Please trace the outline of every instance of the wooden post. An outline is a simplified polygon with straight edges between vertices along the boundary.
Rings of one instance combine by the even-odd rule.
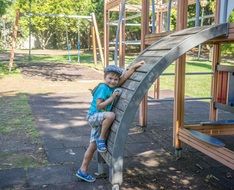
[[[214,44],[213,46],[213,50],[212,67],[213,73],[214,73],[212,78],[211,87],[211,95],[212,99],[210,103],[210,114],[209,119],[214,121],[215,120],[217,119],[218,115],[217,109],[214,106],[214,104],[217,99],[217,95],[218,91],[217,87],[218,83],[218,76],[217,65],[219,65],[220,61],[221,51],[220,44]],[[221,4],[220,0],[216,0],[216,7],[215,18],[215,22],[216,24],[220,23],[220,10]]]
[[[109,65],[109,10],[107,10],[107,2],[104,1],[104,57],[105,55],[104,64],[105,66]]]
[[[173,145],[176,149],[180,149],[181,147],[181,142],[178,137],[179,128],[183,127],[184,123],[184,103],[185,83],[185,68],[186,56],[184,53],[177,61],[175,71],[175,91],[174,108],[173,129]],[[179,2],[178,0],[177,11],[177,31],[183,29],[187,27],[187,14],[188,0],[180,0]]]
[[[9,71],[11,71],[12,68],[14,63],[14,54],[16,46],[16,43],[18,28],[20,16],[20,12],[18,8],[16,11],[15,23],[14,24],[12,36],[12,43],[10,55],[9,67]]]
[[[149,12],[149,0],[142,0],[142,10],[141,15],[142,13],[141,20],[141,29],[142,27],[141,34],[141,50],[142,52],[145,48],[145,35],[149,33],[149,16],[148,18]],[[140,105],[139,112],[139,125],[142,127],[146,127],[147,125],[147,116],[148,106],[147,102],[148,96],[148,92],[147,92],[142,101]]]
[[[92,38],[93,50],[93,54],[94,64],[97,65],[97,58],[96,43],[96,39],[95,35],[96,37],[95,32],[94,26],[91,27],[92,33]]]
[[[98,29],[95,15],[94,13],[91,13],[93,22],[93,24],[95,31],[97,42],[98,46],[101,59],[103,66],[104,64],[104,55],[103,54],[101,42]]]

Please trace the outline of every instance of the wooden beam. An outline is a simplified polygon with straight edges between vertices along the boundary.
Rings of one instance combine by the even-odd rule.
[[[93,24],[95,31],[97,42],[100,55],[103,66],[104,66],[104,57],[103,53],[102,46],[100,38],[97,24],[96,19],[96,17],[94,13],[91,13],[92,19],[93,20]]]
[[[170,32],[160,32],[162,33],[147,34],[145,37],[145,43],[146,45],[150,45],[156,41],[160,40],[160,39],[169,35],[170,34],[172,33]]]
[[[94,64],[97,65],[97,55],[96,46],[96,42],[95,31],[94,26],[91,27],[92,33],[92,38],[93,50],[93,54]]]
[[[182,130],[182,127],[179,131],[178,135],[180,140],[185,143],[207,155],[216,160],[224,165],[225,165],[233,170],[234,168],[234,152],[224,147],[217,147],[210,145],[207,143],[201,141],[192,136],[188,130],[184,128]]]
[[[214,73],[212,78],[211,85],[211,93],[212,99],[210,105],[210,110],[209,119],[213,121],[215,121],[217,118],[218,114],[217,109],[215,106],[215,101],[217,100],[218,94],[218,89],[217,85],[218,81],[218,74],[217,67],[220,63],[221,53],[221,49],[220,44],[214,44],[213,48],[212,69],[213,73]],[[215,17],[215,22],[216,24],[220,23],[220,21],[219,19],[221,3],[220,0],[216,0]]]
[[[142,52],[145,48],[146,47],[145,42],[145,34],[146,36],[149,32],[149,0],[142,0],[142,8],[141,25],[141,50]],[[148,94],[147,92],[143,99],[141,103],[140,102],[139,115],[139,124],[141,127],[145,127],[147,126],[147,122],[148,112],[147,114],[148,108],[148,104],[147,102],[148,98]]]
[[[221,135],[234,135],[234,124],[229,124],[211,125],[213,124],[207,125],[208,124],[204,125],[199,124],[197,125],[185,125],[184,128],[188,129],[192,129],[206,134],[214,136]]]
[[[210,44],[215,44],[224,43],[229,42],[227,43],[234,42],[234,23],[230,23],[229,26],[228,35],[226,36],[219,37],[208,41],[205,43]],[[156,41],[159,40],[164,37],[172,33],[173,32],[163,32],[161,33],[147,34],[145,37],[145,43],[146,45],[150,45]]]
[[[113,0],[109,1],[106,3],[105,4],[106,9],[107,11],[116,7],[118,7],[121,1],[122,0]]]
[[[181,142],[178,137],[178,133],[180,128],[183,127],[184,123],[184,107],[185,79],[185,69],[186,55],[182,55],[177,61],[176,63],[175,74],[175,93],[174,104],[173,125],[173,145],[176,149],[180,149],[181,147]],[[177,31],[183,29],[187,27],[187,15],[188,1],[186,0],[180,0],[179,2],[178,0],[177,13]]]

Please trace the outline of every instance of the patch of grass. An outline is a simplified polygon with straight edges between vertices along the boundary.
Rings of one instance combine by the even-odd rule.
[[[15,131],[20,131],[18,130],[25,132],[26,135],[36,142],[38,141],[39,133],[36,129],[35,126],[30,107],[28,103],[28,96],[24,94],[18,94],[20,95],[9,97],[1,97],[0,100],[0,111],[1,109],[0,116],[0,121],[1,119],[0,126],[0,133],[3,134],[8,134]]]
[[[20,72],[20,70],[18,68],[14,67],[12,69],[10,73],[8,66],[8,63],[4,62],[6,63],[0,62],[0,77],[7,75],[19,74]]]
[[[79,64],[78,61],[78,56],[76,55],[70,55],[70,62],[69,60],[69,56],[67,55],[32,55],[31,58],[31,62],[47,62],[60,63],[64,63]],[[80,63],[90,64],[94,64],[93,61],[93,55],[90,53],[82,53],[80,56]],[[25,58],[24,61],[28,61],[28,58]]]
[[[0,170],[4,169],[8,169],[13,167],[16,168],[25,168],[25,169],[33,167],[39,167],[47,164],[47,162],[46,160],[42,160],[38,157],[35,157],[35,156],[31,154],[19,153],[6,152],[2,152],[1,154],[0,152]]]
[[[186,96],[195,97],[209,97],[210,95],[211,81],[211,75],[186,75],[185,80],[185,94]],[[193,60],[188,60],[186,64],[186,73],[199,72],[211,72],[211,62],[205,60],[201,60],[191,59]],[[174,90],[174,76],[161,76],[160,79],[160,89],[163,90],[167,89]],[[165,73],[174,73],[175,71],[175,64],[171,64],[164,72]]]

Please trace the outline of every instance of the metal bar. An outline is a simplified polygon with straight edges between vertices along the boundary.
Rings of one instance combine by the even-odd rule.
[[[204,19],[211,18],[215,16],[214,14],[210,14],[212,15],[207,15],[203,16],[203,18]],[[187,22],[191,21],[195,21],[196,23],[196,17],[194,17],[187,20],[189,21]],[[200,19],[201,21],[202,17],[199,17],[199,21]],[[198,24],[198,26],[199,26],[199,25]]]
[[[188,72],[190,73],[185,73],[185,75],[211,75],[214,73],[212,72]],[[173,76],[176,74],[174,73],[165,73],[161,74],[161,76]]]
[[[155,19],[156,21],[155,14],[155,2],[156,1],[152,0],[152,33],[155,33],[156,28],[155,25]]]
[[[33,16],[37,16],[52,17],[58,17],[71,18],[82,19],[86,19],[91,20],[92,17],[90,16],[74,15],[70,15],[60,14],[53,14],[39,13],[30,13],[25,15]]]
[[[131,45],[141,45],[141,42],[138,40],[134,41],[123,41],[122,44]],[[113,45],[117,43],[115,42],[110,42],[109,44]],[[119,43],[118,44],[119,46]]]
[[[223,8],[222,13],[223,13],[221,17],[220,22],[223,23],[227,22],[227,12],[228,4],[228,0],[222,0],[224,1],[223,6]]]
[[[116,66],[117,64],[118,54],[119,46],[118,48],[119,41],[120,25],[122,24],[123,20],[122,20],[124,16],[125,8],[125,0],[122,0],[120,6],[119,18],[118,25],[116,32],[116,42],[115,47],[114,60]]]
[[[185,98],[185,101],[189,101],[200,100],[210,100],[213,98],[211,97],[192,97],[188,98]],[[150,103],[157,102],[163,102],[170,101],[174,101],[174,98],[166,98],[162,99],[148,99],[148,102],[152,102]]]
[[[133,19],[138,17],[142,17],[141,16],[140,12],[139,14],[134,14],[136,15],[129,16],[123,19],[125,20],[125,21]],[[118,20],[114,20],[114,21],[111,22],[113,23],[118,23]]]
[[[170,31],[170,27],[171,17],[170,19],[171,15],[171,10],[172,0],[169,0],[168,2],[168,6],[167,19],[167,31]]]
[[[199,17],[200,13],[200,1],[198,0],[196,0],[196,13],[195,22],[195,26],[200,26],[199,20],[200,16]],[[187,20],[190,21],[190,19]]]

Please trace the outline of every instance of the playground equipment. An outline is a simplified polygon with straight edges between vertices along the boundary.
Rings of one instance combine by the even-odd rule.
[[[77,19],[79,23],[80,18],[81,19],[85,19],[91,22],[93,24],[91,25],[92,31],[92,35],[93,51],[94,63],[97,64],[97,54],[96,41],[98,45],[98,48],[101,59],[102,64],[104,65],[104,57],[98,29],[95,14],[93,13],[89,16],[73,15],[57,14],[33,13],[29,13],[28,15],[24,15],[29,17],[29,60],[31,60],[31,17],[36,16],[51,17],[55,17],[70,18]],[[15,24],[14,25],[12,45],[12,47],[10,55],[10,69],[13,65],[14,55],[16,39],[17,29],[18,31],[18,25],[20,17],[20,15],[19,11],[17,11]],[[68,31],[66,28],[66,40],[68,55],[68,59],[69,63],[71,61],[70,54],[70,45],[68,37]],[[78,27],[78,33],[77,31],[78,39],[77,43],[78,55],[78,63],[80,60],[80,44],[79,25]]]
[[[234,66],[220,65],[220,43],[234,41],[234,35],[233,33],[234,23],[225,23],[226,19],[221,19],[220,13],[221,1],[216,1],[215,25],[190,28],[186,29],[187,23],[187,10],[188,0],[181,0],[177,2],[177,32],[157,34],[149,34],[149,17],[149,0],[142,0],[142,33],[141,46],[144,51],[131,63],[134,64],[139,61],[144,60],[145,64],[134,73],[122,86],[122,93],[119,100],[114,106],[113,110],[116,114],[116,118],[113,124],[108,138],[107,145],[108,152],[104,153],[98,154],[98,165],[99,173],[103,173],[103,163],[107,163],[109,167],[109,179],[113,186],[113,189],[117,190],[121,184],[123,179],[122,175],[124,154],[124,147],[128,134],[129,128],[134,118],[137,108],[143,99],[143,105],[140,109],[144,121],[146,121],[147,111],[147,99],[145,95],[152,84],[173,61],[177,60],[176,66],[175,81],[174,115],[173,122],[173,145],[176,151],[176,156],[181,157],[182,142],[187,144],[220,162],[229,168],[234,169],[234,152],[226,148],[223,143],[217,140],[220,146],[212,145],[213,141],[206,139],[211,135],[234,135],[234,121],[219,121],[217,117],[217,110],[222,109],[234,113],[233,100],[234,98],[233,81]],[[196,125],[184,125],[184,105],[185,65],[185,53],[194,47],[203,43],[214,43],[213,64],[213,69],[212,96],[210,114],[210,121]],[[119,5],[120,1],[108,1],[105,6],[110,9]],[[216,140],[213,136],[210,140]],[[223,24],[220,20],[224,20]],[[149,43],[151,45],[146,48]]]
[[[80,60],[80,36],[79,25],[80,19],[85,19],[91,22],[92,24],[92,31],[93,41],[92,39],[93,45],[94,63],[97,64],[96,47],[96,40],[98,43],[98,47],[102,63],[104,64],[104,58],[101,44],[99,34],[98,28],[97,26],[95,14],[93,13],[92,12],[90,16],[72,15],[58,14],[51,14],[37,13],[33,13],[35,14],[30,13],[29,16],[29,17],[34,16],[40,16],[51,17],[55,17],[70,18],[77,19],[78,25],[77,23],[78,31],[77,33],[78,37],[77,45],[78,53],[78,63]],[[69,62],[71,61],[70,54],[70,46],[68,36],[68,32],[66,28],[66,37],[68,54],[68,58]],[[31,48],[29,51],[29,58],[30,56]],[[30,35],[31,37],[31,33],[30,31]],[[30,39],[29,42],[30,43],[31,43]],[[30,22],[29,27],[31,24]],[[28,46],[31,47],[31,45]],[[30,18],[29,20],[31,20]]]

